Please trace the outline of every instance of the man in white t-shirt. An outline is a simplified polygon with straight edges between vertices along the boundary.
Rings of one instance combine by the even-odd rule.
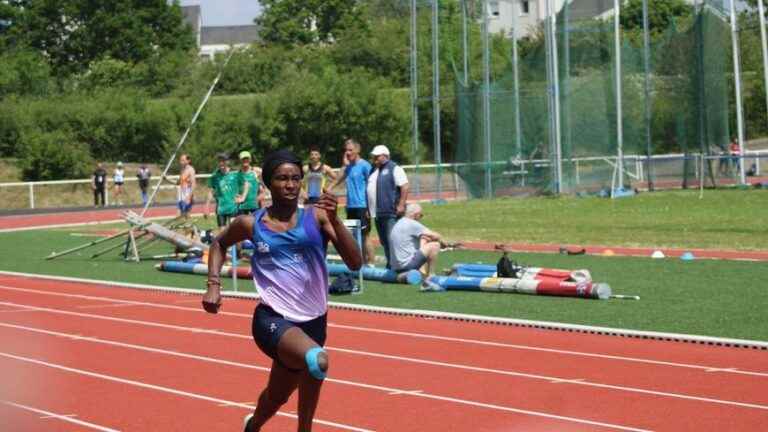
[[[392,255],[392,269],[398,272],[413,270],[419,270],[426,277],[433,274],[434,266],[441,247],[444,243],[440,234],[429,229],[419,222],[423,215],[422,207],[418,204],[412,203],[407,205],[404,217],[396,222],[390,235],[390,248]]]
[[[409,187],[408,180],[404,170],[390,159],[389,149],[383,145],[376,145],[370,154],[374,157],[375,169],[368,178],[367,191],[369,209],[371,217],[374,218],[380,242],[384,250],[387,261],[387,268],[391,268],[392,259],[389,246],[389,235],[398,218],[404,216]]]

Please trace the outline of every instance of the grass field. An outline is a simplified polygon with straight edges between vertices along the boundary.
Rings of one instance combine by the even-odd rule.
[[[583,198],[574,197],[479,200],[468,202],[453,202],[439,206],[425,205],[425,224],[451,239],[561,244],[732,249],[763,250],[768,249],[768,229],[764,217],[768,212],[768,190],[707,190],[701,200],[697,191],[680,190],[640,194],[636,197],[613,200],[595,197]]]
[[[333,301],[486,315],[647,330],[685,333],[768,341],[768,327],[764,323],[765,307],[768,303],[768,292],[761,281],[768,280],[768,267],[765,263],[699,260],[691,262],[620,257],[570,256],[543,254],[516,254],[514,258],[524,264],[571,269],[586,268],[591,271],[595,280],[610,283],[615,293],[640,295],[641,301],[604,301],[519,295],[463,292],[420,293],[417,287],[367,282],[363,295],[334,296]],[[156,262],[124,263],[114,252],[95,260],[88,259],[97,247],[51,261],[42,259],[52,251],[58,251],[89,242],[95,238],[81,235],[106,230],[106,225],[56,230],[44,230],[0,234],[0,243],[13,246],[0,249],[0,269],[6,270],[201,289],[205,286],[203,277],[159,272],[152,267]],[[496,262],[497,254],[468,251],[454,251],[442,254],[439,263],[441,268],[456,262]],[[159,245],[148,250],[148,254],[170,252],[170,246]],[[431,211],[430,217],[448,209],[445,205]],[[480,232],[480,228],[466,225],[467,232]],[[250,282],[241,281],[240,288],[252,289]],[[486,205],[482,201],[463,205]]]

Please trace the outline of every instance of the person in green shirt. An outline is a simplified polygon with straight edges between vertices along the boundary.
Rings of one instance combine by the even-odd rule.
[[[210,202],[215,199],[216,205],[217,224],[219,228],[226,226],[232,218],[236,216],[238,207],[236,201],[237,194],[239,190],[239,174],[231,171],[228,165],[228,154],[221,153],[217,155],[218,163],[218,169],[211,176],[208,181],[209,190],[205,208],[205,213],[206,219],[210,212]]]
[[[263,192],[260,180],[261,170],[251,166],[251,154],[247,151],[241,151],[239,157],[241,164],[241,168],[238,172],[239,184],[239,193],[235,199],[239,206],[237,215],[251,215],[257,211],[261,206],[263,198]]]

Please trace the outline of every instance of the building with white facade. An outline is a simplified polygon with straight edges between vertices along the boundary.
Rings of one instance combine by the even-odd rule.
[[[190,25],[194,33],[200,57],[206,59],[212,59],[218,53],[225,52],[232,48],[243,47],[260,40],[259,35],[259,26],[255,25],[219,26],[204,26],[201,8],[198,4],[193,6],[182,6],[182,12],[185,22]]]
[[[510,37],[512,29],[517,21],[518,30],[517,34],[518,38],[524,37],[535,31],[536,27],[546,18],[547,14],[546,4],[548,0],[490,0],[488,4],[489,22],[489,31],[494,34],[501,32]],[[602,15],[613,9],[613,0],[571,0],[569,14],[574,19],[588,19]],[[552,2],[556,13],[564,7],[565,0],[553,0]]]

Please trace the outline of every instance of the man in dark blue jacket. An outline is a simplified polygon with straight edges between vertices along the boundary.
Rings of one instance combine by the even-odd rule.
[[[374,159],[375,169],[369,177],[367,187],[368,203],[371,216],[375,218],[375,222],[380,242],[384,250],[387,262],[387,268],[391,268],[391,255],[389,243],[389,239],[392,228],[398,219],[404,215],[409,188],[408,179],[403,169],[391,160],[389,149],[383,145],[377,145],[371,153]]]

